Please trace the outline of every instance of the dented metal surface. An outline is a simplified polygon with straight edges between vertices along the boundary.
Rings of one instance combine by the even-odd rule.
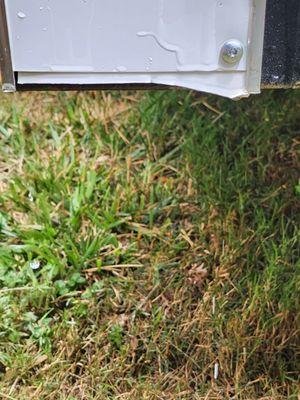
[[[256,26],[254,17],[259,2],[260,21],[264,21],[264,0],[100,0],[6,0],[8,20],[14,71],[18,72],[18,84],[105,84],[152,83],[186,87],[202,91],[206,91],[233,98],[247,96],[251,92],[259,91],[261,62],[256,63],[255,72],[252,77],[253,53],[260,60],[262,54],[263,30],[261,23]],[[222,48],[230,39],[240,43],[243,50],[241,56],[234,63],[225,63],[222,57]]]

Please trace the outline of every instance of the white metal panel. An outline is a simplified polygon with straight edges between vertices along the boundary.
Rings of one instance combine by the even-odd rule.
[[[87,84],[91,85],[106,84],[128,84],[133,83],[142,84],[146,83],[161,84],[188,88],[196,90],[220,95],[231,98],[238,98],[242,96],[247,96],[247,92],[243,89],[245,86],[245,73],[240,71],[235,73],[221,72],[197,73],[189,72],[173,73],[127,73],[123,74],[109,73],[95,73],[91,74],[79,73],[19,73],[19,83],[24,84],[69,84],[73,85],[78,84],[82,85]]]
[[[122,83],[138,82],[143,83],[151,82],[174,84],[217,93],[232,97],[248,95],[247,86],[248,50],[250,39],[250,28],[255,0],[6,0],[14,70],[19,72],[19,83],[34,83],[38,80],[42,83]],[[228,66],[220,60],[220,51],[224,42],[233,38],[241,42],[245,50],[244,55],[238,63]]]

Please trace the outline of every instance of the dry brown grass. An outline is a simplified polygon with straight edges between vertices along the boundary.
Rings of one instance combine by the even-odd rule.
[[[236,105],[223,100],[196,98],[192,94],[172,93],[143,94],[90,93],[32,94],[3,98],[0,112],[1,136],[0,165],[0,340],[1,398],[6,399],[84,400],[128,399],[204,399],[298,399],[299,337],[299,262],[298,233],[299,103],[295,93],[284,98],[274,94]],[[36,271],[29,270],[31,260],[39,260],[41,267]],[[213,377],[216,363],[220,366],[218,377]]]

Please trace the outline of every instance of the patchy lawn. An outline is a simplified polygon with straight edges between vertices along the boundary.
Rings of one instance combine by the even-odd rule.
[[[62,93],[1,96],[0,125],[0,398],[52,400],[111,399],[298,399],[300,360],[299,322],[300,276],[299,250],[300,192],[300,92],[270,92],[237,103],[184,91],[143,93]]]

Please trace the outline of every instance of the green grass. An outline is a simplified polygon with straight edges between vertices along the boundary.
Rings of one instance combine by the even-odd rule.
[[[79,399],[298,399],[300,361],[299,320],[300,279],[299,246],[300,196],[300,92],[270,92],[237,103],[183,91],[141,93],[35,94],[1,97],[0,126],[0,399]],[[214,367],[219,363],[219,378],[214,380]]]

